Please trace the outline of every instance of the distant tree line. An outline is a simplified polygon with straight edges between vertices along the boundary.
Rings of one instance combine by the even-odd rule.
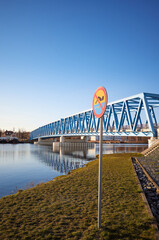
[[[9,130],[0,129],[0,137],[4,137],[9,136],[16,137],[20,140],[28,140],[30,137],[30,132],[23,130],[25,129],[20,129],[17,131],[16,132],[13,128],[13,132],[12,130],[7,131]]]
[[[16,131],[16,137],[22,140],[28,140],[30,137],[30,132],[28,132],[22,129],[19,129],[17,133]]]

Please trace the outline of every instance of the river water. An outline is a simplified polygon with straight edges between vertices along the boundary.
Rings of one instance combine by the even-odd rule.
[[[0,198],[4,196],[16,193],[18,189],[26,189],[36,185],[37,184],[42,182],[46,182],[53,179],[58,176],[67,174],[71,170],[82,167],[89,161],[95,159],[97,154],[99,154],[99,144],[92,144],[92,146],[70,147],[63,147],[53,150],[52,146],[43,146],[31,144],[0,144]],[[147,145],[124,144],[103,144],[103,154],[109,154],[119,152],[140,152],[147,148]]]

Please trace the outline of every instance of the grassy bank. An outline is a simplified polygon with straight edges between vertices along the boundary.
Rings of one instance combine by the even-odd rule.
[[[130,156],[134,154],[114,154],[103,156],[103,178],[102,207],[102,230],[97,230],[97,213],[98,177],[98,161],[94,161],[90,163],[85,167],[74,171],[69,175],[56,178],[55,180],[38,186],[28,190],[23,191],[11,196],[5,197],[0,200],[0,239],[59,239],[87,239],[91,240],[98,239],[143,239],[154,239],[154,231],[151,225],[151,220],[148,215],[140,194],[140,190],[137,185]]]

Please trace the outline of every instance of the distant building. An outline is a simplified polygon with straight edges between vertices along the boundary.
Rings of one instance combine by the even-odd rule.
[[[5,130],[7,131],[4,132],[6,138],[7,137],[16,137],[16,133],[15,133],[12,131]]]

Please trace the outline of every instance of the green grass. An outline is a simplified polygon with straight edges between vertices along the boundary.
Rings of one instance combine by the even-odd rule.
[[[135,176],[130,157],[135,154],[115,154],[103,156],[102,203],[102,228],[98,231],[97,224],[98,181],[98,160],[91,162],[81,169],[74,170],[69,175],[59,177],[52,181],[18,193],[7,197],[0,198],[0,239],[40,239],[54,239],[58,240],[69,239],[81,239],[85,240],[104,239],[141,239],[143,240],[154,239],[154,230],[151,224],[152,220],[149,216],[142,200]]]

